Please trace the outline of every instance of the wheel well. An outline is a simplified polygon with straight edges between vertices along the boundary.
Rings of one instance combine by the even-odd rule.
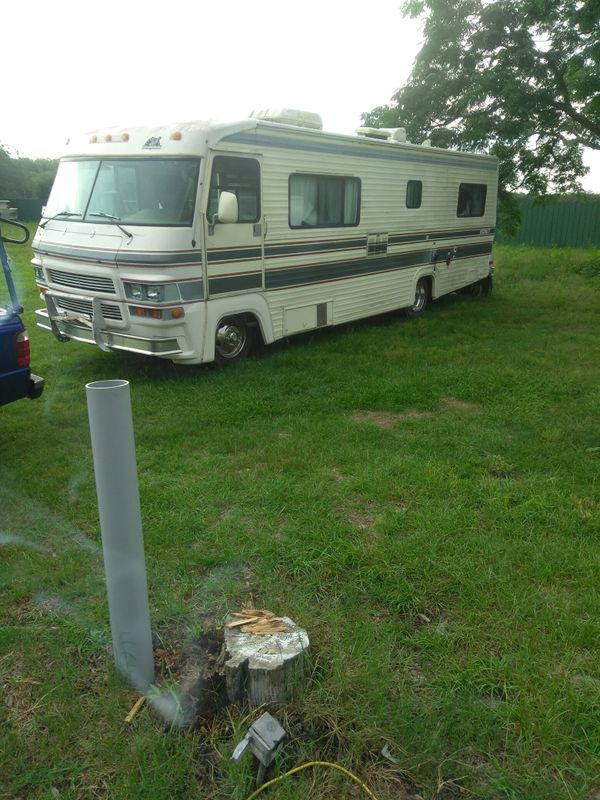
[[[260,342],[264,345],[265,339],[261,327],[259,319],[251,312],[243,312],[239,313],[235,313],[223,314],[220,318],[217,327],[226,319],[233,319],[242,320],[248,327],[252,329],[254,334],[260,337]]]
[[[417,283],[422,280],[426,283],[428,291],[428,298],[431,299],[433,298],[433,276],[429,274],[430,275],[425,275],[418,278]]]

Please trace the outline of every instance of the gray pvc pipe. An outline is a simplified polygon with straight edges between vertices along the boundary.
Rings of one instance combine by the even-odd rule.
[[[117,669],[140,691],[146,691],[154,679],[153,653],[136,461],[129,382],[124,380],[106,380],[86,384],[86,391],[100,521],[114,658]]]

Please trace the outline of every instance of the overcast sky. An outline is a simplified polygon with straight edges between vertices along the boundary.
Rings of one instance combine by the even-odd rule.
[[[2,11],[1,65],[3,103],[0,112],[0,144],[29,157],[58,157],[68,136],[105,126],[215,118],[225,120],[244,119],[253,108],[296,108],[321,113],[326,130],[351,133],[360,125],[360,114],[386,102],[408,77],[421,40],[421,25],[400,15],[401,0],[216,0],[160,0],[85,1],[5,0]],[[600,192],[600,156],[584,188]]]

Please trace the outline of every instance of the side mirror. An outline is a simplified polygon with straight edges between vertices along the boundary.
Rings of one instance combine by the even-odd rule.
[[[226,191],[222,191],[219,197],[217,217],[217,222],[228,224],[238,222],[238,201],[236,195],[231,192]]]

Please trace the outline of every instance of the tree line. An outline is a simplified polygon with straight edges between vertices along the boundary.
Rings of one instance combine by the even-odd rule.
[[[20,199],[29,198],[40,200],[43,204],[47,201],[58,166],[58,160],[14,157],[0,144],[0,199],[15,201]]]

